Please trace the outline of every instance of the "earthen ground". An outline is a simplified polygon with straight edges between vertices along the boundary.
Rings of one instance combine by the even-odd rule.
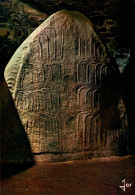
[[[86,160],[73,161],[53,163],[37,163],[33,166],[17,174],[4,178],[1,182],[1,195],[17,195],[22,194],[29,195],[123,195],[134,195],[134,160],[133,156],[129,156],[119,157],[114,156],[112,157],[106,157],[94,159]],[[131,187],[129,188],[126,187],[125,192],[118,187],[124,183],[121,182],[125,179],[126,183],[132,183]]]

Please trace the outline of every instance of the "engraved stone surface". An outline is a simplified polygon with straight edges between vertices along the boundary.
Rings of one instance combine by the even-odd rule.
[[[120,116],[124,109],[124,105],[118,94],[113,91],[113,80],[115,80],[119,73],[116,67],[112,62],[106,49],[99,38],[93,30],[91,22],[83,15],[77,12],[71,12],[63,10],[52,15],[35,30],[23,43],[18,49],[8,64],[5,71],[5,78],[12,95],[21,120],[27,134],[34,154],[48,154],[53,156],[55,154],[63,155],[64,160],[71,154],[77,154],[72,158],[80,158],[78,153],[85,152],[88,159],[91,155],[105,155],[116,154],[117,149],[115,149],[115,153],[111,152],[114,148],[118,148],[118,141],[121,133],[124,137],[127,130],[127,121],[125,111],[123,116]],[[113,125],[114,117],[118,121]],[[53,159],[57,160],[57,157]]]

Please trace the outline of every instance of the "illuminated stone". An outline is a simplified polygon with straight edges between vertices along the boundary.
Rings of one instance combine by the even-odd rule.
[[[120,114],[116,116],[116,113],[121,113],[120,104],[124,110],[124,104],[118,101],[112,91],[113,81],[119,74],[117,68],[113,65],[103,44],[94,31],[91,22],[83,15],[77,12],[70,12],[63,10],[52,15],[35,30],[24,42],[17,50],[7,66],[5,72],[5,78],[12,94],[17,109],[23,125],[27,134],[34,154],[46,154],[39,160],[51,161],[75,158],[88,158],[92,155],[97,156],[116,154],[118,144],[119,134],[121,130],[121,125],[116,124],[114,128],[113,124],[114,117],[121,123]],[[126,117],[122,123],[126,124]],[[128,127],[125,124],[123,131]],[[54,156],[54,154],[62,154]],[[113,143],[115,143],[113,148]]]

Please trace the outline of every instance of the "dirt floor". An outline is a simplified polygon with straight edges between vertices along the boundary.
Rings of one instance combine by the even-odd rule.
[[[87,160],[72,161],[55,163],[36,164],[33,166],[22,171],[18,173],[13,172],[6,167],[5,173],[5,177],[1,180],[1,195],[16,195],[23,194],[28,195],[26,194],[35,195],[123,195],[134,195],[134,156],[125,156],[123,157],[110,157]],[[124,186],[124,180],[125,182],[125,192],[118,186]]]

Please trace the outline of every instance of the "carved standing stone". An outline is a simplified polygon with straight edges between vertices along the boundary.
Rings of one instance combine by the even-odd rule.
[[[112,64],[104,45],[94,31],[92,27],[92,23],[83,15],[77,12],[70,12],[63,10],[52,15],[35,30],[23,43],[17,50],[7,66],[5,72],[5,78],[12,94],[17,109],[23,125],[27,134],[34,154],[47,154],[42,156],[43,160],[59,160],[64,159],[90,157],[90,154],[97,156],[115,154],[117,149],[113,151],[111,144],[115,142],[114,148],[118,148],[118,142],[121,125],[114,127],[104,121],[109,120],[110,124],[115,116],[115,108],[119,113],[117,117],[121,124],[119,104],[116,99],[116,95],[108,97],[106,95],[107,86],[111,85],[108,94],[113,92],[111,88],[113,82],[111,80],[118,75],[118,69]],[[116,103],[111,114],[113,115],[109,119],[106,113],[109,106],[108,104],[104,105],[105,98],[113,98],[109,100]],[[126,132],[127,124],[122,131]],[[126,124],[126,118],[122,119]],[[124,108],[124,103],[121,107]],[[54,154],[57,154],[55,158]]]

